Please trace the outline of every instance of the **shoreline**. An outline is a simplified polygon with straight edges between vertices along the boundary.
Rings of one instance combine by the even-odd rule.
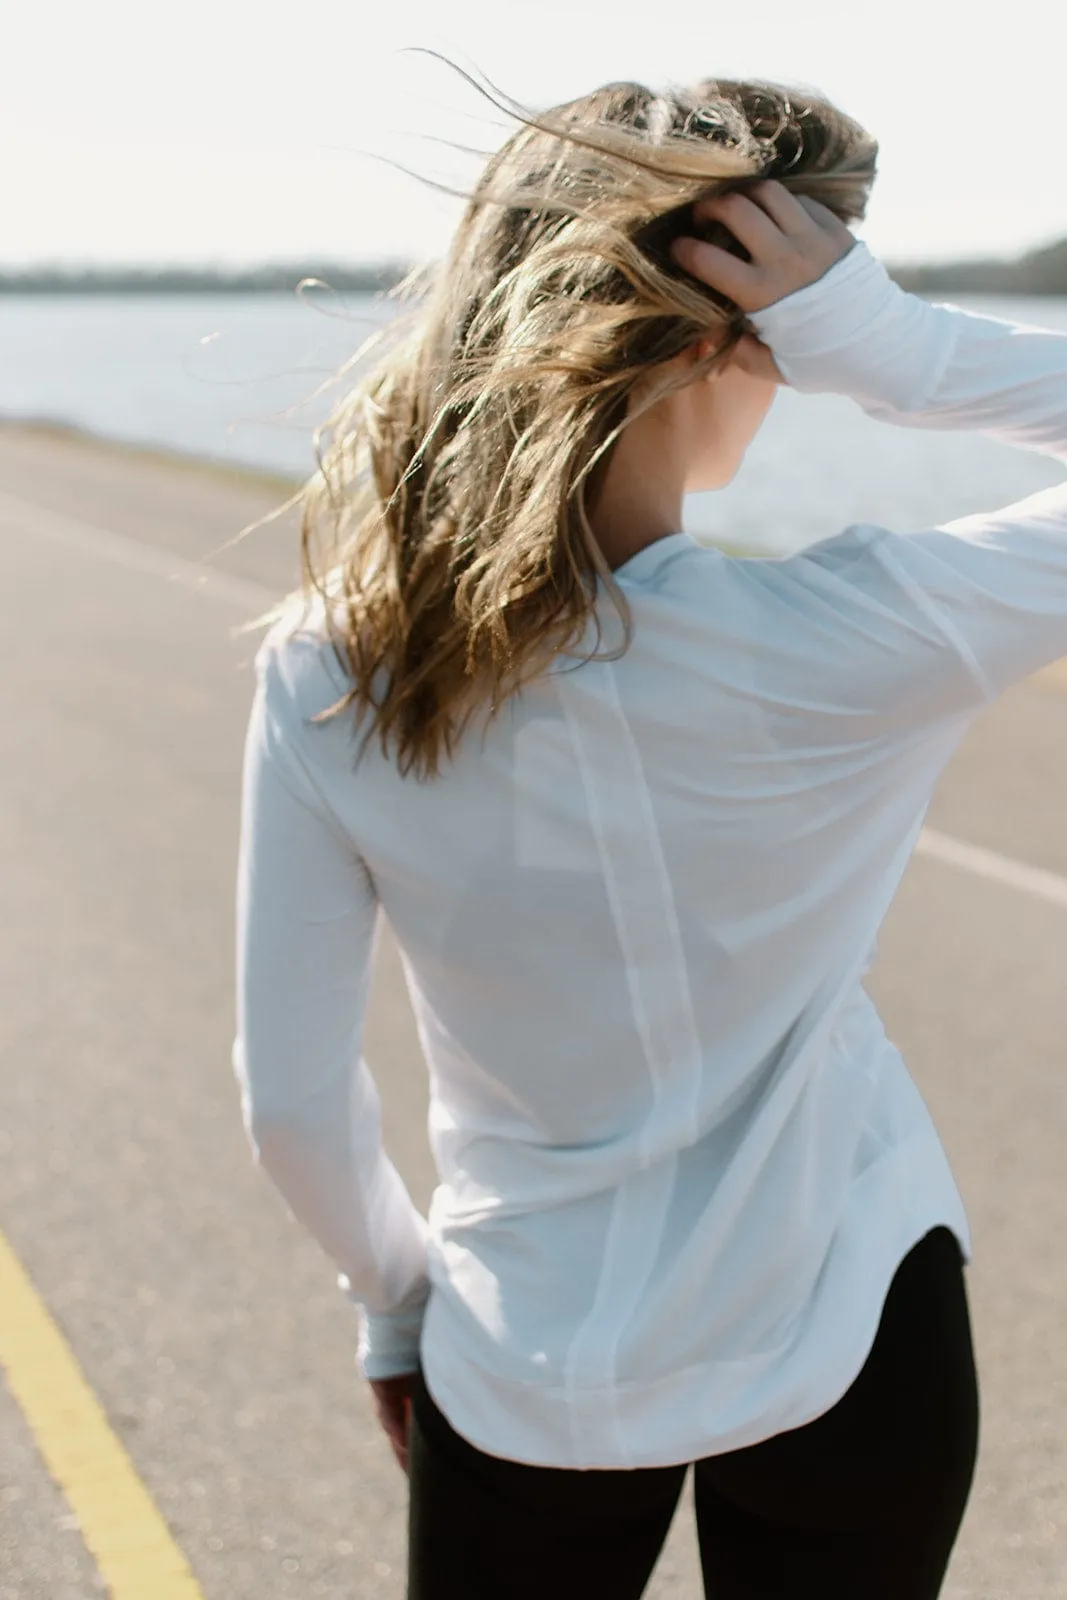
[[[45,417],[26,417],[2,416],[0,426],[5,434],[29,434],[36,437],[87,445],[123,456],[198,473],[213,479],[292,495],[305,479],[249,464],[231,463],[166,446],[116,438],[75,424]]]
[[[46,440],[105,451],[122,459],[139,461],[193,474],[210,481],[291,497],[306,480],[250,465],[226,462],[161,445],[116,438],[76,424],[46,417],[18,417],[0,415],[0,436],[23,434]],[[762,550],[751,544],[733,545],[723,540],[713,540],[694,535],[701,542],[706,543],[730,557],[773,557],[778,553],[772,549]]]

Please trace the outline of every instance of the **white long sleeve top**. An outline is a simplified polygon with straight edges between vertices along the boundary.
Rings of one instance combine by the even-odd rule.
[[[485,1452],[570,1469],[672,1464],[750,1444],[821,1415],[846,1391],[867,1358],[896,1265],[930,1227],[947,1223],[972,1259],[966,1210],[929,1112],[863,985],[878,931],[910,858],[936,781],[976,713],[1011,684],[1067,653],[1067,483],[912,535],[858,523],[786,559],[731,558],[678,531],[645,547],[615,571],[635,614],[634,643],[616,662],[557,659],[484,733],[476,721],[437,781],[402,779],[372,736],[359,763],[353,711],[314,727],[306,720],[348,688],[319,618],[275,625],[260,647],[245,751],[237,899],[237,1028],[232,1057],[252,1150],[298,1219],[322,1242],[359,1312],[358,1363],[369,1378],[423,1367],[429,1388],[457,1430]],[[843,392],[875,418],[908,428],[968,429],[1067,462],[1067,335],[928,302],[900,290],[860,240],[819,280],[750,318],[795,390]],[[439,1181],[424,1219],[382,1146],[377,1089],[361,1044],[379,916],[385,914],[400,949],[429,1078],[429,1136]],[[607,647],[622,629],[605,588],[597,600]]]

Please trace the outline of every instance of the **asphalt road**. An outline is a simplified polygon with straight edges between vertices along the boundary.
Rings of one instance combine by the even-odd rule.
[[[65,1339],[208,1600],[403,1596],[406,1483],[377,1427],[354,1361],[355,1315],[336,1290],[333,1270],[250,1161],[229,1056],[233,1032],[233,903],[241,755],[257,634],[235,639],[229,630],[298,573],[292,513],[212,561],[220,580],[201,589],[167,579],[171,557],[195,562],[284,495],[252,478],[10,424],[0,428],[0,708],[3,918],[0,949],[0,1228]],[[982,1390],[982,1444],[977,1478],[945,1592],[947,1600],[1057,1600],[1067,1591],[1067,1124],[1067,902],[917,853],[885,927],[871,989],[937,1121],[971,1213],[976,1252],[969,1283]],[[983,715],[942,781],[929,820],[937,831],[1067,879],[1067,674],[1056,668],[1021,686]],[[47,1471],[32,1422],[0,1381],[0,1600],[91,1600],[105,1590],[76,1518]],[[384,929],[364,1045],[383,1097],[387,1146],[423,1209],[434,1183],[425,1134],[425,1073],[394,944]],[[688,1489],[648,1592],[649,1600],[701,1595]]]

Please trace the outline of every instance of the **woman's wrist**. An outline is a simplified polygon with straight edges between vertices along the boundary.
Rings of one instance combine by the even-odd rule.
[[[418,1364],[422,1327],[432,1286],[427,1278],[416,1285],[400,1307],[389,1313],[370,1313],[364,1305],[359,1305],[360,1330],[357,1351],[357,1362],[364,1377],[368,1379],[386,1378],[412,1370]]]
[[[748,317],[761,340],[767,345],[787,382],[802,393],[833,392],[845,394],[863,404],[899,410],[918,409],[943,369],[947,350],[956,336],[951,310],[934,306],[899,287],[862,240],[858,240],[820,279]]]

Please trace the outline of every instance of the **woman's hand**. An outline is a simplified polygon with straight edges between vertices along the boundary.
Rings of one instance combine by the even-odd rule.
[[[809,197],[794,195],[777,180],[769,179],[756,183],[748,193],[736,190],[707,197],[693,205],[694,221],[715,220],[726,226],[753,259],[747,263],[720,247],[686,235],[673,240],[670,249],[679,266],[732,300],[745,312],[760,311],[791,293],[816,281],[852,248],[856,236],[826,207]]]
[[[818,280],[854,246],[856,237],[827,207],[809,197],[794,195],[777,180],[769,179],[756,183],[748,193],[734,190],[709,197],[693,204],[694,223],[713,219],[726,226],[752,257],[747,263],[721,247],[690,236],[680,236],[671,243],[671,256],[684,270],[728,298],[747,313],[759,311]],[[766,344],[746,333],[737,346],[733,358],[742,368],[780,383],[786,382]]]
[[[395,1456],[405,1475],[408,1471],[408,1444],[411,1409],[411,1397],[417,1376],[415,1371],[387,1378],[368,1380],[373,1393],[379,1422],[387,1436]]]

